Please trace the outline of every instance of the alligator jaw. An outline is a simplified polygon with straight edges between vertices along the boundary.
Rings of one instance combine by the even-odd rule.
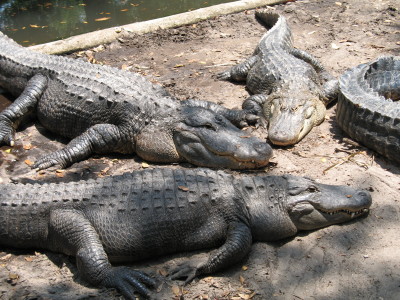
[[[244,140],[236,143],[235,149],[228,147],[224,147],[222,138],[224,133],[207,132],[203,129],[195,128],[191,128],[185,125],[179,125],[179,131],[174,136],[175,145],[180,156],[189,162],[197,165],[211,167],[219,167],[228,166],[232,169],[238,169],[259,168],[267,165],[272,154],[272,150],[269,145],[260,141],[254,137],[245,137],[245,133],[238,137],[227,136],[229,140],[229,145],[235,144],[231,139],[239,138]],[[210,141],[214,133],[219,136],[219,144],[213,145]],[[257,150],[258,147],[262,149]]]

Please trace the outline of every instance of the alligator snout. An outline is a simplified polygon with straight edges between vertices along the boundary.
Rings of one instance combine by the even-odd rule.
[[[372,203],[372,198],[370,193],[364,190],[358,190],[353,196],[355,204],[358,206],[369,207]]]
[[[260,143],[256,143],[254,146],[255,151],[258,152],[259,155],[263,157],[271,157],[272,153],[272,149],[271,148],[267,143],[261,142]]]

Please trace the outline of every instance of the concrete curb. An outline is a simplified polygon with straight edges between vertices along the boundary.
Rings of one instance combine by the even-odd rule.
[[[28,47],[32,50],[49,54],[57,54],[68,53],[98,46],[98,45],[110,43],[123,36],[126,32],[130,33],[143,34],[162,29],[172,28],[195,23],[221,15],[225,15],[259,7],[284,3],[292,0],[242,0],[203,8],[192,11],[157,19],[129,24],[121,26],[104,29],[75,36],[66,39]]]

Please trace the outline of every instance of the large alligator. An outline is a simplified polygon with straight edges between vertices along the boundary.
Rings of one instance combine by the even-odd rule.
[[[251,168],[265,166],[272,154],[271,148],[266,142],[244,133],[232,124],[242,125],[255,120],[256,116],[239,110],[230,110],[213,103],[199,100],[179,101],[173,98],[160,86],[154,85],[140,75],[105,66],[91,64],[78,60],[36,53],[22,47],[0,32],[0,87],[19,97],[0,114],[0,144],[13,145],[15,140],[15,130],[27,115],[34,113],[45,128],[58,134],[73,139],[64,148],[39,158],[32,167],[42,169],[56,165],[66,167],[76,162],[87,158],[94,153],[136,153],[145,160],[157,162],[170,162],[187,161],[200,166],[236,168]]]
[[[256,112],[263,116],[268,124],[268,136],[270,141],[277,145],[291,145],[300,141],[315,126],[319,124],[324,120],[327,104],[337,97],[338,83],[324,68],[315,57],[304,51],[293,47],[292,34],[285,18],[277,14],[266,11],[256,12],[256,17],[265,27],[270,29],[261,39],[252,56],[243,62],[222,73],[218,74],[218,78],[223,80],[246,81],[246,87],[253,94],[243,104],[243,109]]]
[[[310,179],[292,176],[249,176],[235,177],[224,172],[205,169],[184,170],[164,168],[137,172],[94,180],[57,184],[0,184],[0,245],[21,248],[40,248],[76,256],[78,269],[82,277],[93,285],[117,288],[128,299],[135,299],[134,290],[147,297],[150,293],[148,287],[155,284],[154,280],[146,274],[123,266],[113,267],[110,262],[127,262],[182,251],[215,248],[210,254],[209,259],[198,264],[187,262],[170,272],[172,279],[184,278],[188,282],[197,276],[212,273],[242,260],[250,250],[253,241],[274,241],[295,235],[300,230],[311,230],[351,220],[368,212],[372,199],[368,192],[349,187],[320,184]]]
[[[340,79],[340,91],[336,114],[338,123],[343,130],[356,140],[368,147],[387,157],[394,162],[400,163],[400,57],[386,56],[371,62],[359,65],[345,72]]]

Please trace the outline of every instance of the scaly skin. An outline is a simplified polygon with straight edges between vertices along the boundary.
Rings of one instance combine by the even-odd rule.
[[[368,63],[359,65],[345,72],[340,79],[340,91],[336,114],[339,126],[352,138],[360,142],[366,146],[385,156],[394,162],[400,163],[400,57],[387,56]]]
[[[123,267],[113,267],[110,262],[126,262],[178,252],[200,249],[212,249],[208,259],[199,263],[187,262],[170,272],[172,279],[184,278],[187,282],[198,276],[215,272],[238,262],[248,254],[253,241],[272,241],[282,239],[296,234],[298,230],[311,230],[346,221],[367,213],[371,202],[370,193],[345,186],[335,186],[319,184],[310,179],[292,176],[244,176],[236,178],[224,172],[205,169],[186,170],[172,169],[155,169],[93,180],[60,184],[10,184],[0,185],[0,245],[21,248],[40,248],[76,256],[78,269],[82,277],[94,285],[117,288],[128,299],[134,299],[134,290],[145,296],[151,295],[148,287],[154,286],[154,280],[144,273]]]
[[[72,139],[66,147],[37,159],[33,167],[43,169],[53,166],[65,167],[89,157],[94,153],[100,154],[114,152],[127,154],[136,153],[146,160],[165,163],[185,161],[201,166],[240,169],[261,167],[267,164],[272,154],[270,145],[255,137],[243,138],[244,134],[231,123],[242,126],[258,118],[246,112],[226,109],[216,104],[198,100],[182,101],[173,98],[160,86],[154,85],[140,75],[105,66],[90,64],[82,61],[36,53],[22,47],[0,32],[0,86],[18,98],[0,114],[0,144],[15,145],[15,131],[26,116],[35,113],[44,127],[58,134]]]
[[[306,52],[293,47],[292,35],[285,18],[277,14],[266,11],[258,11],[255,15],[262,24],[270,29],[262,38],[252,56],[242,63],[233,67],[229,70],[216,76],[221,80],[246,81],[246,87],[253,95],[243,102],[243,109],[260,114],[268,124],[268,137],[273,144],[285,146],[297,143],[315,126],[319,125],[324,119],[327,104],[337,97],[338,82],[333,78],[313,56]]]

